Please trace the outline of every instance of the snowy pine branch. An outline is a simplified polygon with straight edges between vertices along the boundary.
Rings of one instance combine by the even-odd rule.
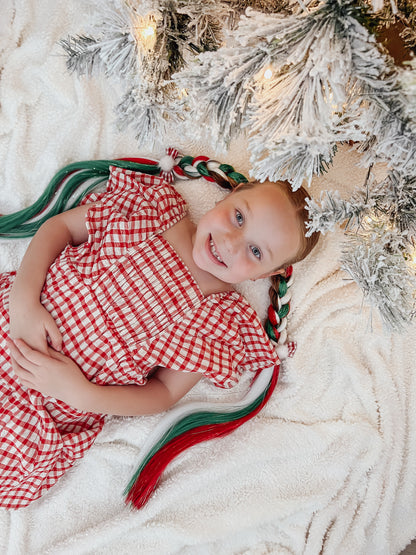
[[[282,140],[271,146],[267,156],[262,159],[263,151],[257,152],[256,146],[252,147],[252,160],[254,160],[252,173],[259,181],[272,180],[270,181],[286,180],[290,181],[293,191],[297,190],[302,184],[305,178],[311,181],[313,174],[320,174],[327,170],[331,163],[336,150],[336,144],[329,144],[325,141],[320,141],[318,137],[302,137],[301,141],[296,135],[284,137]]]
[[[101,63],[100,52],[101,48],[98,42],[94,38],[85,35],[81,36],[77,36],[69,37],[60,41],[60,44],[67,54],[66,66],[69,72],[75,72],[79,75],[84,75],[91,76],[97,69],[97,71],[101,69]]]
[[[365,188],[357,188],[348,200],[341,199],[337,190],[333,193],[328,191],[322,192],[319,203],[315,200],[308,200],[307,204],[310,220],[307,225],[310,234],[315,231],[325,232],[333,230],[336,224],[346,223],[346,229],[353,229],[358,233],[363,227],[363,218],[367,216],[376,218],[382,218],[387,225],[395,227],[410,242],[416,240],[416,177],[404,176],[392,169],[384,179],[378,183],[368,177]]]
[[[352,20],[349,30],[352,45],[351,56],[353,71],[353,79],[349,82],[347,102],[345,110],[352,118],[355,125],[367,133],[367,138],[362,144],[360,148],[362,152],[368,151],[365,158],[365,163],[380,161],[386,161],[398,171],[416,174],[416,133],[409,116],[406,99],[400,81],[400,73],[389,58],[380,52],[373,36],[356,21]]]
[[[138,142],[142,142],[148,144],[155,144],[156,141],[161,140],[167,135],[167,124],[178,124],[183,118],[183,110],[181,106],[175,102],[175,99],[167,100],[167,94],[164,92],[160,92],[155,88],[144,83],[138,83],[127,92],[120,103],[116,108],[117,121],[120,131],[128,127],[132,129]]]
[[[215,0],[206,0],[203,2],[190,2],[187,0],[179,0],[177,12],[183,14],[188,18],[187,29],[187,33],[190,42],[189,47],[198,51],[210,51],[217,50],[220,46],[224,38],[223,25],[231,16],[233,10],[227,3]]]
[[[313,174],[321,174],[322,168],[316,161],[322,159],[329,164],[333,159],[327,155],[336,143],[348,140],[360,141],[366,138],[366,130],[357,125],[354,115],[344,113],[349,83],[354,81],[354,68],[352,53],[356,36],[350,29],[357,27],[360,32],[368,34],[354,17],[356,8],[351,0],[340,1],[328,0],[310,14],[290,18],[276,33],[268,48],[273,74],[272,78],[256,89],[246,125],[250,128],[250,149],[252,153],[253,173],[258,178],[273,177],[288,178],[283,164],[286,156],[279,157],[279,150],[285,151],[289,145],[299,144],[295,151],[310,149],[309,156],[303,156],[303,173],[309,184]],[[301,184],[300,174],[288,177],[295,189]],[[318,144],[322,145],[319,152],[315,151]]]
[[[67,67],[81,75],[85,73],[91,75],[94,71],[103,69],[108,76],[127,77],[133,76],[138,69],[137,62],[138,53],[134,33],[134,29],[137,22],[137,16],[134,10],[128,7],[124,1],[105,3],[102,7],[99,29],[97,25],[91,24],[91,31],[97,31],[98,37],[85,36],[77,37],[70,37],[60,43],[67,53]]]
[[[173,76],[173,80],[179,88],[187,88],[191,112],[200,124],[204,125],[210,129],[213,142],[216,146],[227,147],[232,139],[241,132],[242,119],[253,95],[253,78],[267,63],[267,55],[261,45],[249,42],[246,46],[236,50],[224,47],[215,52],[207,52],[198,56],[198,60],[188,68]]]
[[[377,187],[373,193],[375,208],[376,212],[380,212],[385,215],[389,222],[402,233],[407,233],[407,239],[411,242],[416,242],[416,176],[404,176],[399,172],[392,170],[385,179]]]
[[[411,62],[407,63],[405,67],[399,71],[399,82],[403,93],[405,97],[405,106],[406,114],[409,120],[409,126],[411,126],[414,133],[416,133],[416,59],[413,59]]]
[[[344,250],[341,260],[341,267],[350,274],[353,279],[363,291],[364,296],[372,306],[378,309],[385,325],[388,329],[400,331],[414,318],[414,300],[413,293],[416,288],[416,276],[410,272],[403,255],[405,242],[401,236],[385,230],[378,230],[378,232],[372,232],[368,236],[358,235],[350,238],[349,242],[345,244]]]
[[[347,222],[347,226],[359,227],[363,217],[369,210],[369,204],[363,193],[357,192],[354,199],[348,200],[342,199],[337,190],[333,193],[326,191],[321,193],[320,201],[319,205],[314,199],[307,199],[307,209],[309,213],[309,220],[306,225],[308,229],[307,235],[309,236],[314,232],[318,231],[324,234],[328,231],[333,231],[336,224],[340,224]],[[358,196],[363,197],[358,200]]]

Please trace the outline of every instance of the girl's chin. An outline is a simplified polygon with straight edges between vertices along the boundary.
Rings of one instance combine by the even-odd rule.
[[[212,268],[206,255],[203,253],[194,250],[192,254],[192,258],[195,265],[201,270],[206,272],[211,273]]]

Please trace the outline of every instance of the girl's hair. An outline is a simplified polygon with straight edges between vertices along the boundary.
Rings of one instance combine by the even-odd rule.
[[[306,206],[306,200],[311,198],[303,186],[293,192],[289,182],[285,181],[280,181],[276,183],[286,195],[294,207],[298,218],[298,222],[300,229],[301,245],[296,255],[292,259],[287,261],[284,265],[285,271],[293,264],[302,260],[311,252],[316,245],[320,236],[320,232],[314,232],[308,236],[306,224],[308,220],[309,216]],[[286,273],[283,277],[279,274],[270,277],[271,284],[269,291],[269,296],[271,304],[276,311],[278,310],[279,289],[281,285],[282,279],[287,277]]]
[[[187,448],[202,441],[227,435],[258,413],[268,401],[277,383],[279,368],[277,364],[272,368],[265,368],[256,375],[249,391],[243,399],[234,403],[193,403],[176,407],[163,419],[142,450],[141,461],[126,490],[126,500],[138,509],[145,504],[155,488],[164,469],[172,459]],[[16,213],[0,217],[0,237],[21,238],[33,235],[43,222],[54,215],[77,205],[86,194],[107,180],[110,166],[116,166],[153,175],[163,175],[160,166],[152,159],[127,159],[83,161],[67,165],[54,176],[41,197],[32,205]],[[320,234],[315,233],[306,238],[306,222],[308,218],[306,207],[307,192],[302,187],[293,193],[288,182],[277,182],[295,207],[301,232],[302,244],[296,256],[284,265],[286,275],[276,275],[271,278],[270,296],[271,304],[265,329],[271,339],[276,342],[286,321],[282,322],[289,311],[288,288],[291,282],[291,264],[305,258],[317,243]],[[233,190],[238,186],[253,187],[256,183],[248,183],[246,178],[227,164],[218,165],[217,171],[212,170],[212,163],[208,164],[208,157],[196,157],[184,156],[175,167],[175,175],[192,179],[204,178],[215,182],[224,189]]]
[[[313,250],[319,240],[320,232],[314,232],[308,237],[306,224],[309,218],[308,212],[306,208],[307,200],[311,198],[310,196],[303,186],[302,186],[295,191],[293,191],[289,182],[285,181],[278,181],[276,183],[284,192],[292,204],[296,211],[300,228],[301,240],[302,244],[295,257],[285,263],[285,267],[286,267],[302,260]]]

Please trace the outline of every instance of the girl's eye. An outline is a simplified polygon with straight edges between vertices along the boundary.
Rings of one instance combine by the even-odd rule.
[[[259,248],[254,246],[250,247],[250,248],[253,254],[256,258],[260,260],[261,258],[261,252]]]
[[[241,226],[243,224],[244,220],[244,218],[242,214],[239,210],[236,210],[235,215],[236,221],[239,226]]]

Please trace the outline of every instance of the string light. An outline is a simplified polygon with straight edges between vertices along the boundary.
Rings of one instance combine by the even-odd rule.
[[[149,26],[142,30],[141,34],[144,39],[149,39],[154,37],[155,33],[155,28],[149,25]]]
[[[153,50],[156,40],[157,33],[156,32],[156,24],[155,20],[151,16],[146,18],[140,18],[139,24],[135,28],[136,32],[136,36],[138,44],[142,49],[146,51]]]
[[[271,79],[271,78],[273,74],[272,70],[269,68],[267,68],[264,73],[264,79],[268,80]]]

